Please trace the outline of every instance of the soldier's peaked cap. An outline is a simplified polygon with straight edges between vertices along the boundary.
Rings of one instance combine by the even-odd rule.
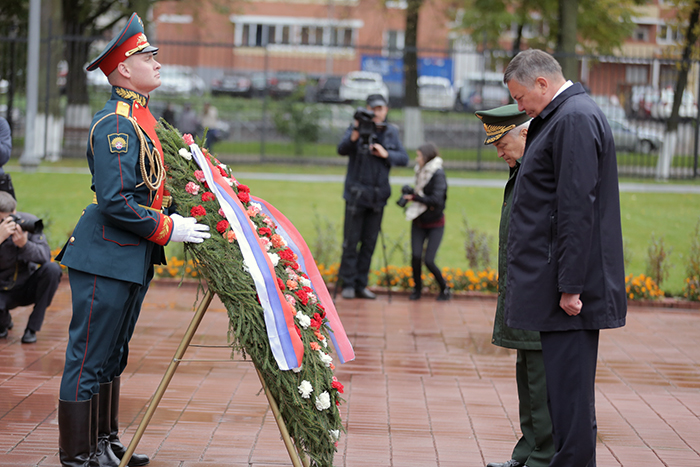
[[[142,21],[136,13],[133,13],[122,30],[107,45],[100,55],[87,66],[87,71],[93,71],[99,67],[107,76],[113,72],[117,67],[119,63],[132,55],[142,53],[157,52],[158,48],[150,45],[145,34]]]
[[[517,103],[507,105],[488,110],[479,111],[475,112],[476,116],[482,120],[487,136],[484,142],[485,145],[491,144],[497,141],[514,128],[530,120],[530,117],[523,111],[519,111]]]

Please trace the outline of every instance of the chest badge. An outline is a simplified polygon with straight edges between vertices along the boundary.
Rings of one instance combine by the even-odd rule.
[[[128,150],[128,143],[129,135],[124,133],[116,133],[108,135],[110,151],[112,153],[126,153]]]

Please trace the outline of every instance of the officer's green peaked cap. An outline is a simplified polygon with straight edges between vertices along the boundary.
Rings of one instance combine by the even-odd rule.
[[[530,120],[530,117],[523,111],[519,111],[517,103],[507,105],[488,110],[483,110],[475,112],[476,116],[482,120],[487,136],[484,142],[485,145],[491,144],[497,141],[514,128]]]

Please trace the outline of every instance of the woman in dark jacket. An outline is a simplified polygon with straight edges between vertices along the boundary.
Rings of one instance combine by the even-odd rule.
[[[404,199],[412,202],[406,210],[406,219],[412,221],[411,236],[413,277],[415,283],[413,292],[410,296],[410,300],[419,300],[422,292],[422,283],[421,274],[423,260],[428,269],[434,276],[440,287],[440,292],[437,297],[437,301],[445,301],[451,299],[451,292],[438,267],[435,263],[435,257],[443,236],[445,223],[444,212],[446,201],[447,186],[446,177],[442,167],[443,161],[440,157],[436,146],[432,143],[425,143],[417,149],[416,171],[414,194],[403,194]]]

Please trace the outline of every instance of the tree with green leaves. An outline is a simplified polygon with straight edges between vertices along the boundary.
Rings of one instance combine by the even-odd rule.
[[[621,46],[636,27],[632,19],[635,13],[635,7],[646,2],[646,0],[578,0],[574,2],[563,0],[462,0],[461,6],[463,10],[462,27],[488,49],[501,49],[501,41],[510,30],[514,32],[511,51],[513,56],[525,47],[552,50],[570,53],[573,42],[575,52],[589,54],[610,54]]]

